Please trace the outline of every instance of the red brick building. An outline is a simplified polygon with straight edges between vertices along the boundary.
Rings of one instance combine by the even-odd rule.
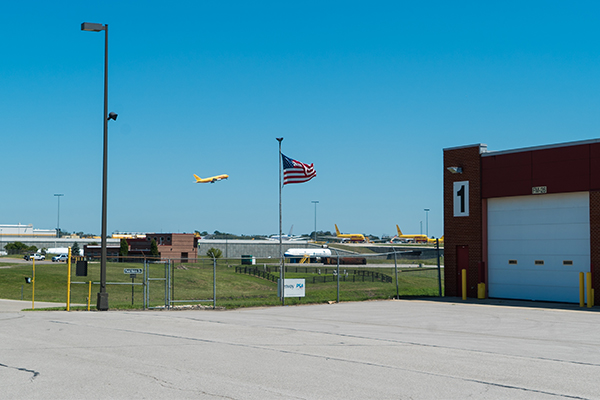
[[[193,234],[181,233],[147,233],[145,238],[126,239],[129,245],[129,256],[143,256],[148,257],[150,254],[150,249],[152,238],[156,241],[161,260],[170,259],[178,259],[184,261],[195,261],[197,258],[197,242],[198,238]]]
[[[163,260],[169,259],[185,261],[196,261],[197,257],[197,242],[198,238],[193,234],[181,233],[148,233],[144,237],[130,238],[126,238],[129,248],[127,259],[133,259],[137,258],[141,259],[150,257],[150,251],[152,238],[156,241],[160,259]],[[84,255],[88,258],[100,258],[101,245],[88,245],[84,247]],[[109,245],[107,248],[107,257],[110,259],[119,259],[120,245]]]
[[[467,270],[467,293],[469,297],[477,297],[477,283],[486,283],[488,297],[571,302],[579,302],[579,272],[592,272],[592,287],[598,287],[600,275],[595,272],[595,266],[600,265],[600,140],[585,141],[495,152],[488,151],[486,145],[480,144],[444,149],[445,289],[448,296],[461,296],[461,270]]]

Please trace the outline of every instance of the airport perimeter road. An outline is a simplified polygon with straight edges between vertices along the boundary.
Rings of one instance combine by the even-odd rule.
[[[227,311],[77,312],[0,312],[0,399],[364,399],[600,399],[600,313],[568,306],[564,310],[467,303],[399,300],[325,305],[247,309]]]

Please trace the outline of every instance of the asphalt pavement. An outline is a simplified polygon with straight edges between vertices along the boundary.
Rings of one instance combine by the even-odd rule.
[[[401,300],[229,310],[179,311],[35,312],[8,311],[0,314],[0,397],[6,399],[343,399],[600,399],[598,376],[600,369],[600,313],[595,309],[580,309],[576,306],[519,302],[450,299]]]

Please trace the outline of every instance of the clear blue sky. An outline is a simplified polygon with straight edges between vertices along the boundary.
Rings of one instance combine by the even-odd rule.
[[[240,234],[275,234],[278,229],[278,150],[276,137],[283,136],[283,154],[315,166],[318,177],[307,183],[283,188],[283,230],[309,234],[314,228],[314,200],[318,200],[317,230],[333,230],[336,222],[344,233],[394,234],[396,223],[407,233],[425,231],[425,208],[429,208],[429,234],[439,236],[443,233],[442,148],[485,142],[492,151],[600,137],[600,3],[596,1],[422,1],[304,1],[296,3],[276,1],[138,1],[24,1],[3,3],[0,19],[0,104],[2,111],[2,188],[0,223],[31,223],[37,228],[57,227],[57,193],[61,193],[60,225],[63,230],[100,233],[101,196],[104,34],[80,31],[82,21],[109,24],[109,109],[120,116],[109,124],[109,186],[108,231],[168,232],[219,231]],[[213,184],[194,184],[193,172],[203,177],[227,172],[231,179]]]

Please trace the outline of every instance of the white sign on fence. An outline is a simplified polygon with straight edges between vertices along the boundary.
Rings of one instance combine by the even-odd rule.
[[[124,268],[124,274],[141,274],[143,273],[143,269],[139,268]]]
[[[305,279],[284,279],[284,287],[285,285],[284,291],[285,297],[305,297]],[[282,296],[280,294],[280,280],[278,280],[278,296]]]

